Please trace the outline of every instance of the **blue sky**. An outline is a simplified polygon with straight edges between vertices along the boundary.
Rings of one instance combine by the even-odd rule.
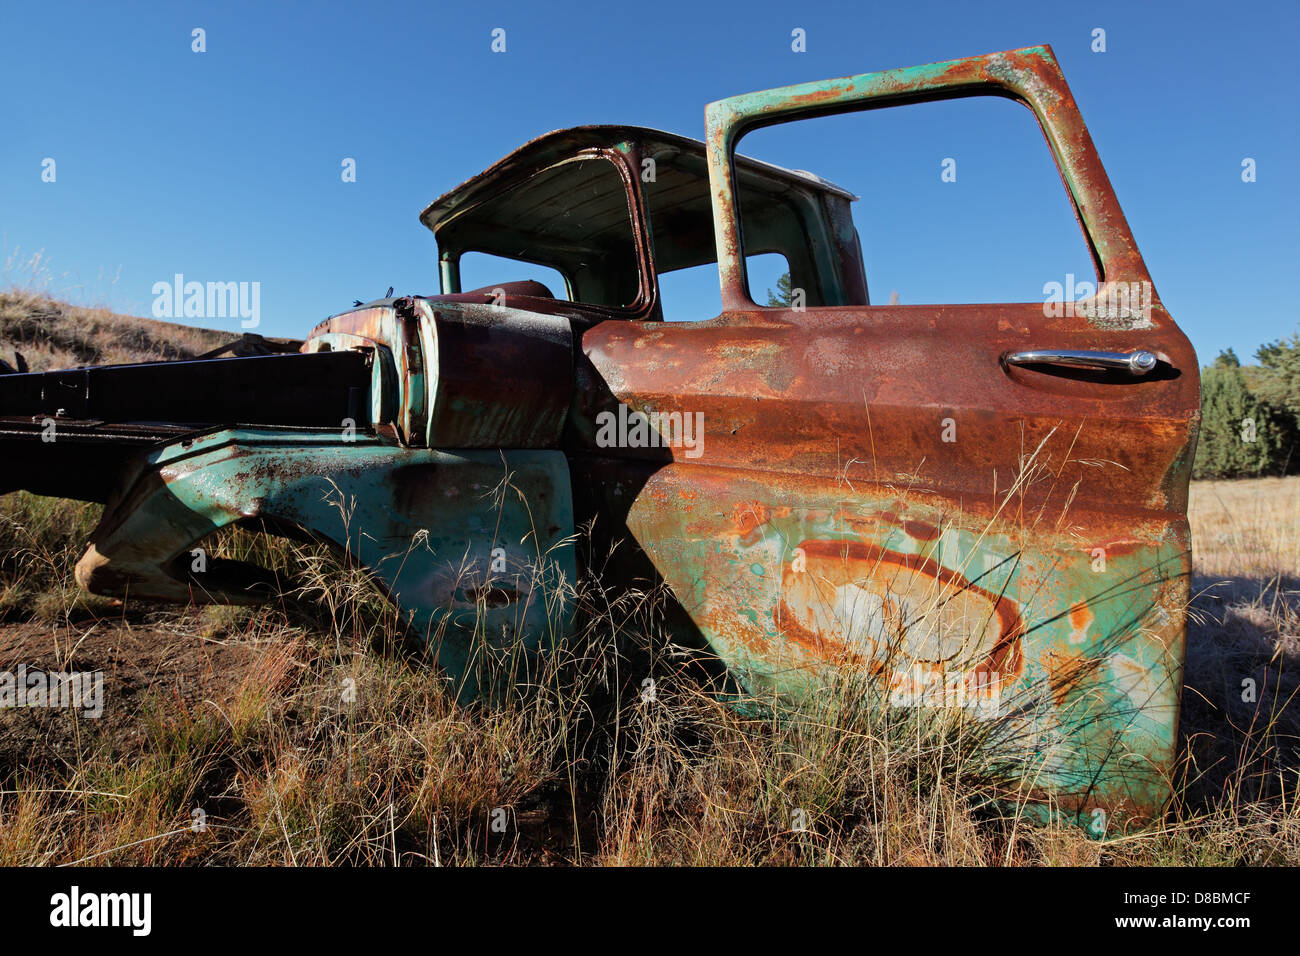
[[[5,4],[0,18],[0,260],[12,260],[6,281],[27,281],[19,262],[41,250],[52,293],[147,316],[154,283],[182,272],[191,281],[260,281],[262,333],[300,336],[322,317],[386,292],[436,292],[435,243],[416,217],[426,203],[543,131],[586,123],[630,123],[701,137],[704,103],[733,93],[1050,42],[1062,64],[1163,300],[1207,362],[1229,345],[1245,359],[1261,343],[1297,330],[1294,289],[1300,258],[1300,62],[1289,53],[1300,39],[1300,4],[1022,3],[789,4],[756,1],[739,3],[371,4]],[[999,285],[1033,301],[1044,282],[1088,271],[1083,248],[1038,134],[1010,104],[964,102],[916,106],[917,121],[870,114],[870,129],[827,120],[826,135],[746,142],[745,152],[818,172],[864,195],[856,211],[877,302],[893,288],[903,301],[982,300],[993,267]],[[704,275],[675,290],[678,314],[707,319],[717,311],[716,279]],[[941,184],[939,163],[957,159],[958,182]],[[357,160],[357,182],[341,182],[342,158]],[[206,30],[207,52],[190,51],[194,27]],[[495,27],[506,29],[506,53],[490,51]],[[795,27],[806,30],[807,53],[790,50]],[[56,159],[56,182],[41,182],[44,158]],[[1257,181],[1241,182],[1244,157],[1256,161]],[[1106,53],[1090,50],[1096,27],[1106,29]]]

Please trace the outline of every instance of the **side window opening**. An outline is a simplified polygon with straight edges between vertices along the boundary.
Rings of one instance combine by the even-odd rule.
[[[806,179],[823,204],[820,217],[795,208],[806,232],[786,226],[792,288],[804,291],[807,305],[942,304],[1044,301],[1052,290],[1096,280],[1096,267],[1052,156],[1033,113],[1020,102],[997,96],[976,96],[939,101],[923,102],[796,120],[757,129],[743,136],[737,149]],[[740,154],[736,163],[742,247],[747,255],[769,246],[773,204],[764,207],[744,185]],[[760,306],[767,306],[770,279],[749,273],[749,297]]]
[[[665,321],[696,321],[712,318],[722,311],[707,166],[703,152],[689,152],[673,149],[655,153],[655,176],[643,184],[662,313]],[[747,226],[758,242],[746,263],[749,271],[776,290],[781,275],[790,272],[792,255],[804,271],[812,272],[812,258],[799,254],[807,245],[795,203],[782,195],[782,182],[764,182],[761,174],[748,174],[741,187],[752,191],[755,196]]]
[[[746,258],[746,267],[750,285],[755,291],[757,304],[765,306],[786,306],[795,304],[789,263],[785,256],[778,252],[752,254]]]
[[[641,274],[626,185],[615,164],[601,155],[582,155],[547,168],[487,199],[438,230],[439,248],[444,256],[460,261],[460,289],[492,287],[511,281],[531,280],[542,283],[555,297],[588,304],[623,308],[636,304],[641,295]]]
[[[466,291],[532,281],[546,288],[548,298],[571,300],[571,291],[568,281],[562,273],[552,267],[477,251],[470,251],[462,254],[460,258],[461,289]]]
[[[698,321],[713,318],[722,312],[718,266],[715,261],[668,272],[660,272],[657,277],[664,321]],[[750,277],[759,276],[773,291],[774,295],[781,294],[776,291],[783,287],[782,276],[788,276],[789,264],[781,253],[754,254],[746,259]]]

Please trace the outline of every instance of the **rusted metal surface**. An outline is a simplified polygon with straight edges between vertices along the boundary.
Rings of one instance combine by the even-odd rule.
[[[769,473],[675,464],[657,470],[633,505],[627,523],[696,622],[748,691],[759,699],[810,694],[829,684],[832,670],[852,666],[877,676],[892,706],[965,708],[975,717],[1010,722],[1005,746],[1031,760],[1032,778],[1063,802],[1077,801],[1081,808],[1141,812],[1160,805],[1168,791],[1167,771],[1173,752],[1183,647],[1182,609],[1187,601],[1187,533],[1152,514],[1122,520],[1078,508],[1065,526],[1024,515],[1013,500],[1000,512],[992,502],[954,501],[896,486],[800,477],[777,480]],[[1096,571],[1096,547],[1105,548],[1106,571]],[[1112,760],[1086,759],[1117,746]]]
[[[397,299],[390,304],[333,317],[315,328],[303,349],[374,348],[395,387],[391,390],[396,404],[385,413],[398,423],[408,443],[439,448],[557,448],[572,393],[573,344],[569,325],[517,307],[516,297],[502,297],[506,304],[485,303],[487,296],[475,302],[445,301],[443,297]]]
[[[157,448],[137,462],[106,511],[75,571],[79,584],[95,593],[200,603],[258,603],[274,596],[268,575],[257,567],[201,555],[193,549],[220,528],[242,521],[304,532],[346,552],[402,610],[412,634],[428,644],[464,699],[473,698],[498,670],[524,679],[529,652],[567,633],[572,621],[572,586],[576,575],[568,469],[558,451],[448,452],[400,447],[375,438],[348,438],[333,431],[225,430]],[[522,660],[506,667],[501,659],[522,654]]]
[[[1034,48],[736,96],[708,106],[706,143],[635,127],[588,127],[544,135],[429,206],[421,218],[439,241],[441,294],[380,299],[324,321],[302,343],[304,354],[361,352],[367,358],[349,424],[314,420],[251,430],[217,407],[206,430],[178,438],[176,420],[80,422],[68,436],[92,443],[119,481],[77,576],[91,590],[186,600],[244,600],[259,596],[257,573],[226,566],[205,579],[185,571],[187,551],[219,526],[254,519],[327,537],[369,568],[467,695],[479,688],[474,649],[517,640],[527,649],[570,632],[577,559],[571,536],[589,521],[621,559],[604,565],[608,588],[666,584],[687,627],[709,646],[753,700],[774,704],[821,693],[846,669],[872,678],[886,707],[961,709],[997,725],[993,740],[1019,759],[1024,792],[1090,822],[1095,811],[1138,820],[1159,813],[1171,790],[1190,560],[1185,508],[1200,397],[1196,355],[1161,303],[1051,50]],[[986,94],[1019,98],[1036,115],[1103,278],[1095,296],[1064,316],[1035,303],[917,306],[871,305],[847,192],[814,177],[732,155],[739,136],[759,125],[921,99]],[[756,306],[747,293],[741,233],[757,251],[781,250],[795,269],[829,277],[801,309]],[[459,255],[482,247],[500,254],[517,241],[527,260],[567,275],[565,294],[531,281],[461,291]],[[717,262],[724,312],[664,324],[659,273]],[[1006,356],[1039,349],[1127,354],[1146,349],[1159,360],[1147,374],[1013,364]],[[8,488],[51,480],[31,412],[14,409],[0,431],[26,463],[5,473]],[[609,265],[630,272],[595,283],[563,272],[626,228],[631,242]],[[564,203],[566,176],[583,191],[580,215]],[[330,505],[330,489],[354,509]]]

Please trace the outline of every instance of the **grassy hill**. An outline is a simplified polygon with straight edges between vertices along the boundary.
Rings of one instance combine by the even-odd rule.
[[[193,358],[237,338],[239,334],[191,327],[174,323],[117,314],[104,309],[77,306],[57,301],[41,293],[18,290],[0,291],[0,358],[14,365],[14,352],[21,352],[33,372],[93,364],[112,364]]]

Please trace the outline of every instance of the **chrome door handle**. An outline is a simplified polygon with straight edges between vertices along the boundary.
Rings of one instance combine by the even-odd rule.
[[[1032,365],[1041,364],[1088,368],[1124,370],[1133,375],[1146,375],[1159,363],[1156,355],[1150,351],[1140,350],[1131,353],[1079,350],[1025,350],[1006,354],[1005,361],[1010,365]]]

